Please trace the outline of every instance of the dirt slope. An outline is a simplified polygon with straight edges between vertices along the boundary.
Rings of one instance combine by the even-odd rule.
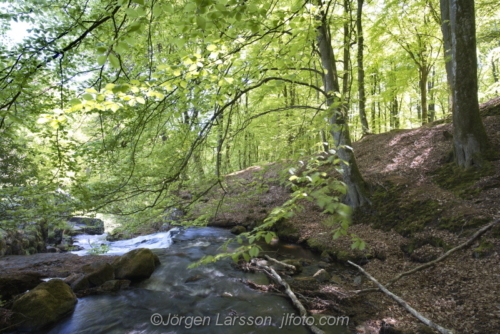
[[[373,206],[356,213],[350,231],[361,237],[367,244],[365,251],[352,251],[350,238],[332,240],[330,228],[321,223],[328,217],[313,203],[304,202],[304,210],[277,227],[281,238],[304,243],[321,253],[325,261],[355,260],[382,283],[386,282],[396,274],[433,259],[468,239],[478,228],[495,219],[500,218],[500,160],[494,161],[483,170],[465,173],[453,167],[450,161],[452,124],[435,122],[424,127],[411,130],[397,130],[382,134],[367,136],[353,145],[360,168],[372,191]],[[458,333],[500,333],[500,228],[496,228],[469,249],[454,255],[435,268],[428,269],[401,280],[392,287],[393,292],[404,298],[413,307],[444,327],[453,329]],[[211,224],[222,226],[244,225],[250,227],[260,223],[273,208],[282,204],[289,198],[290,190],[285,185],[287,167],[297,164],[293,162],[281,162],[276,164],[252,167],[228,176],[224,200]],[[382,320],[402,329],[416,331],[420,324],[415,319],[391,300],[378,292],[362,298],[362,309],[354,317],[358,324],[357,333],[378,333]],[[359,274],[353,269],[340,275],[341,282],[328,282],[316,290],[341,289],[345,292],[373,286],[364,279],[361,285],[352,283]],[[500,153],[500,116],[486,116],[483,120],[492,144]],[[211,194],[199,209],[204,210],[214,206],[221,197],[220,190]]]

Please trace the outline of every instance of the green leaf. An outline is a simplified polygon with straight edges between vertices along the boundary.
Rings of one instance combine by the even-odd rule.
[[[250,257],[247,253],[243,253],[242,255],[246,262],[249,262],[250,261]]]
[[[107,53],[105,52],[109,49],[107,47],[101,46],[96,49],[97,53],[98,54],[102,54]]]
[[[125,52],[129,49],[129,45],[127,43],[123,42],[120,42],[115,46],[115,50],[119,53],[123,53]]]
[[[120,67],[120,63],[118,58],[112,53],[109,54],[109,59],[111,64],[114,68],[118,68]]]
[[[128,31],[131,32],[132,32],[136,31],[140,29],[142,25],[142,22],[138,21],[140,22],[137,22],[130,26]]]
[[[133,0],[131,1],[140,5],[144,5],[144,0]]]
[[[160,4],[156,4],[153,9],[153,15],[156,16],[160,16],[162,13],[163,12],[162,7]]]
[[[80,104],[81,104],[81,100],[79,99],[75,98],[71,100],[70,101],[69,103],[73,106]]]
[[[127,8],[125,11],[127,15],[133,18],[135,18],[139,17],[139,15],[138,11],[132,8]]]
[[[252,247],[249,251],[249,255],[252,257],[257,257],[259,253],[259,249],[256,247]]]
[[[101,55],[103,56],[99,56],[97,59],[98,65],[101,66],[105,64],[107,59],[107,56],[105,55]]]
[[[90,101],[94,99],[94,97],[90,94],[86,93],[88,94],[85,94],[81,97],[84,99],[88,101]]]
[[[265,237],[266,244],[267,242],[268,244],[272,241],[273,237],[274,236],[270,233],[267,233]]]
[[[205,29],[206,25],[206,21],[204,17],[202,16],[197,16],[196,19],[197,24],[199,28],[204,29]]]

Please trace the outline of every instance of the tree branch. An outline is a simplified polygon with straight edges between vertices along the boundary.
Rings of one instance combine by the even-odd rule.
[[[386,287],[390,287],[391,286],[400,279],[404,277],[414,273],[430,267],[442,261],[448,257],[452,254],[458,251],[466,248],[472,245],[473,242],[495,226],[497,224],[500,222],[500,219],[497,220],[485,226],[476,232],[470,239],[456,247],[451,249],[441,256],[434,260],[397,275],[392,279],[387,282]],[[379,291],[379,289],[374,288],[370,289],[367,289],[356,291],[358,295],[363,293],[374,292]]]
[[[443,334],[453,334],[453,331],[442,327],[436,324],[422,315],[414,309],[407,304],[403,299],[398,296],[394,294],[381,284],[373,277],[356,264],[350,261],[348,263],[354,266],[378,286],[380,290],[381,290],[390,297],[396,301],[410,313],[426,325],[437,330]]]

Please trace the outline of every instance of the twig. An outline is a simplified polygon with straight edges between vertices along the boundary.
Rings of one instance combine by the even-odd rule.
[[[272,268],[268,266],[258,265],[258,267],[262,268],[267,275],[271,277],[279,284],[285,288],[285,292],[292,301],[294,305],[299,311],[300,317],[307,317],[307,311],[291,289],[287,282],[282,279],[278,273]],[[314,334],[325,334],[322,330],[317,327],[313,325],[308,325],[306,321],[306,324],[309,328]],[[275,260],[278,262],[280,261]]]
[[[296,271],[296,267],[292,265],[282,262],[270,257],[267,255],[263,256],[269,261],[282,266],[295,272]]]
[[[402,306],[410,313],[422,322],[428,326],[437,330],[443,334],[453,334],[453,331],[442,327],[434,323],[430,320],[425,317],[411,307],[402,299],[398,296],[394,294],[381,284],[373,277],[361,268],[361,267],[350,261],[347,262],[354,266],[378,286],[380,290],[396,301]]]

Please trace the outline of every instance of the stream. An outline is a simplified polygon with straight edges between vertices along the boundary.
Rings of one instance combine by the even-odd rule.
[[[245,279],[250,280],[258,284],[268,284],[268,278],[262,273],[245,273],[233,267],[231,259],[222,260],[211,264],[187,270],[188,265],[197,261],[205,255],[214,255],[218,253],[218,247],[228,239],[234,237],[228,230],[208,227],[182,229],[175,228],[167,232],[114,242],[105,242],[105,235],[97,236],[82,235],[77,237],[74,244],[89,249],[91,244],[107,243],[110,248],[108,254],[116,255],[123,254],[132,249],[144,247],[152,249],[160,258],[161,263],[150,278],[136,285],[130,289],[104,295],[97,295],[80,298],[73,313],[50,330],[49,334],[78,333],[98,334],[103,333],[162,333],[166,334],[183,333],[232,333],[236,334],[253,333],[310,333],[288,298],[274,294],[254,291],[241,282]],[[272,246],[266,245],[267,251],[284,252],[294,257],[314,259],[315,255],[300,247],[280,244]],[[331,318],[323,318],[325,333],[339,334],[350,333],[345,325],[341,326],[326,323]],[[239,244],[232,244],[227,251],[236,248]],[[83,256],[87,250],[74,252]],[[310,320],[320,321],[311,317]]]

